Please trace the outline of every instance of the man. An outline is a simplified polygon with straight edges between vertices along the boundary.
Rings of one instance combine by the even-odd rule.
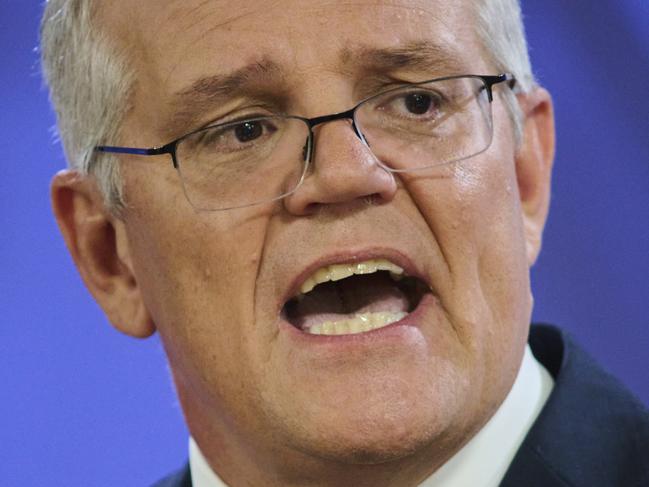
[[[556,330],[545,326],[528,333],[532,304],[528,273],[538,254],[548,207],[555,139],[550,95],[533,81],[516,1],[405,0],[354,2],[254,1],[235,6],[222,1],[116,1],[108,3],[50,0],[45,11],[42,38],[44,64],[71,168],[55,176],[51,193],[57,220],[84,281],[117,330],[139,338],[160,332],[192,439],[189,468],[159,485],[346,485],[355,486],[466,485],[646,485],[649,481],[649,417],[644,409]]]

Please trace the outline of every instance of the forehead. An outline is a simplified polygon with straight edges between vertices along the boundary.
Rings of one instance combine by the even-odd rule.
[[[409,54],[417,52],[429,60],[439,60],[438,67],[430,70],[430,77],[483,71],[478,63],[481,49],[476,41],[474,16],[471,1],[453,0],[378,0],[356,1],[253,0],[238,2],[211,0],[118,0],[105,6],[104,15],[134,62],[140,91],[139,102],[144,105],[149,97],[149,107],[172,102],[177,95],[197,87],[196,82],[217,75],[227,75],[251,66],[259,68],[242,72],[265,81],[281,79],[284,89],[292,89],[299,84],[330,90],[335,79],[348,79],[382,61],[396,69],[405,69],[412,56],[379,56],[382,49],[398,54],[405,48]],[[235,85],[241,78],[233,78]]]
[[[307,69],[311,66],[337,64],[348,50],[360,44],[381,47],[429,40],[460,57],[473,41],[475,27],[469,2],[456,0],[326,1],[282,0],[275,1],[255,0],[240,2],[213,0],[137,0],[119,0],[106,5],[104,13],[120,31],[118,35],[139,59],[162,66],[170,73],[191,64],[220,65],[226,68],[238,67],[260,58],[269,58],[281,63],[293,63]]]

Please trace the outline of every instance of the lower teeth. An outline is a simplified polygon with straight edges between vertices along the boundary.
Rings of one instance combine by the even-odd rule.
[[[365,332],[384,327],[400,320],[404,318],[407,314],[406,312],[376,312],[374,313],[365,313],[357,314],[354,318],[337,321],[330,321],[314,325],[304,330],[306,333],[322,335],[345,335]]]

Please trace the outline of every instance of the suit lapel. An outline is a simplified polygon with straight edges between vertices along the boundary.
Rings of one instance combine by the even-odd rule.
[[[184,468],[165,478],[159,481],[151,487],[192,487],[192,483],[190,469],[188,463]]]
[[[505,487],[523,486],[532,487],[582,487],[637,486],[649,481],[649,413],[619,382],[603,370],[563,332],[556,328],[547,326],[534,326],[531,332],[529,343],[535,356],[555,378],[555,386],[547,402],[514,459],[501,485]]]

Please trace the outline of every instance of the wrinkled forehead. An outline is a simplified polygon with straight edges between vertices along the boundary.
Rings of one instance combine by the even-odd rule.
[[[318,65],[336,65],[356,47],[365,46],[386,47],[426,40],[447,50],[449,54],[461,57],[474,40],[475,25],[469,2],[454,0],[380,0],[360,1],[250,0],[242,3],[229,0],[118,0],[104,6],[105,13],[119,29],[119,35],[143,61],[164,66],[169,73],[192,63],[212,64],[217,60],[220,65],[231,67],[247,64],[252,60],[264,58],[293,63],[303,69]]]
[[[482,71],[476,63],[480,49],[476,40],[474,15],[469,1],[447,0],[373,0],[359,1],[251,0],[244,2],[212,0],[118,0],[104,6],[104,16],[137,67],[137,81],[164,102],[180,94],[201,89],[201,81],[215,76],[240,75],[229,78],[231,85],[252,77],[282,79],[284,86],[293,88],[296,79],[313,84],[334,73],[349,78],[358,70],[406,69],[408,64],[429,65],[430,77]]]

